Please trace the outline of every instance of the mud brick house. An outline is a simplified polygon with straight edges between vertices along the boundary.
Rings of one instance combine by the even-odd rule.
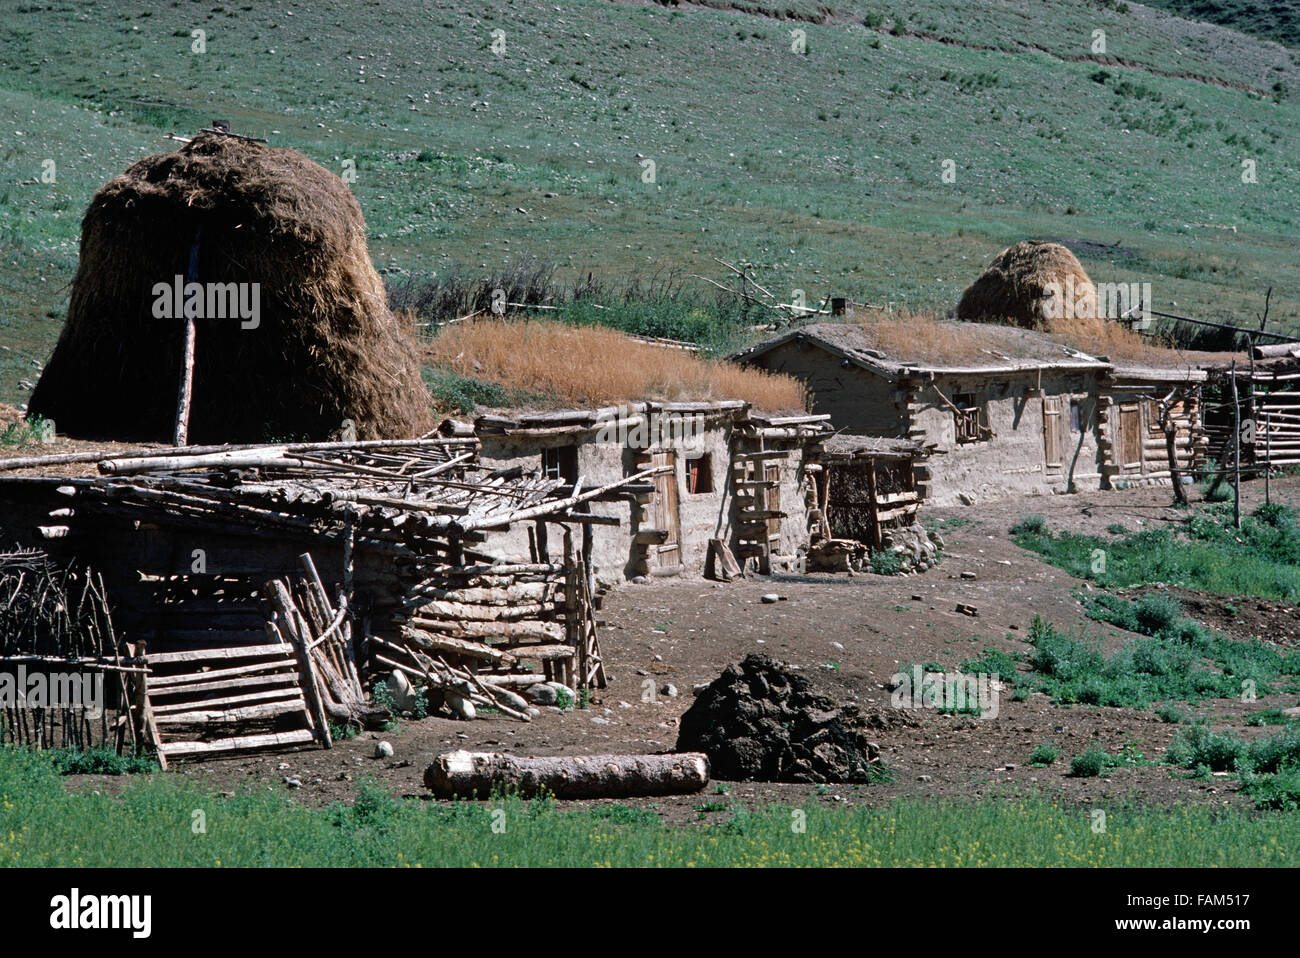
[[[1199,448],[1199,384],[1205,373],[1173,359],[1153,365],[1122,366],[1072,348],[1056,335],[992,324],[926,321],[910,333],[906,324],[817,323],[793,329],[735,355],[733,361],[791,375],[806,383],[812,395],[814,412],[829,416],[832,426],[846,434],[911,439],[930,453],[927,461],[916,463],[916,489],[921,497],[941,506],[1016,495],[1059,493],[1169,476],[1162,430],[1157,437],[1159,401],[1169,400],[1180,426],[1179,448],[1191,459]]]
[[[816,497],[805,458],[810,446],[829,432],[824,415],[767,417],[742,400],[692,402],[637,402],[600,408],[537,412],[506,410],[480,415],[472,424],[448,420],[440,427],[444,435],[475,435],[480,443],[480,462],[508,476],[537,472],[571,486],[594,487],[637,475],[637,482],[587,504],[593,520],[592,564],[598,581],[613,582],[640,577],[702,573],[713,540],[721,540],[740,563],[750,558],[760,567],[795,563],[809,543]],[[522,560],[541,561],[554,549],[541,530],[518,528],[497,544]]]

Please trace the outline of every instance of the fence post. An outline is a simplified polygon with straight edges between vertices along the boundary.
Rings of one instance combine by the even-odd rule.
[[[1271,438],[1269,433],[1270,423],[1270,414],[1265,411],[1264,416],[1265,442],[1265,482],[1266,504],[1271,504],[1270,484],[1271,472]]]
[[[1232,396],[1233,401],[1234,423],[1234,492],[1233,507],[1234,527],[1241,529],[1240,506],[1240,486],[1241,430],[1239,397],[1237,382],[1236,360],[1234,359],[1231,366]]]

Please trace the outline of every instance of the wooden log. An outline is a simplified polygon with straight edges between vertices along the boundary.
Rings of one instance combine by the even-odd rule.
[[[194,741],[165,743],[161,746],[160,759],[165,755],[171,757],[190,754],[207,754],[256,748],[311,743],[315,737],[311,729],[301,729],[294,731],[235,737],[208,742]]]
[[[272,673],[287,669],[291,675],[294,664],[293,660],[287,655],[281,659],[217,670],[191,672],[165,676],[151,675],[149,686],[155,695],[167,693],[185,691],[186,687],[198,683],[206,683],[214,680],[261,673]]]
[[[298,664],[298,670],[309,719],[314,728],[315,736],[322,746],[328,749],[332,747],[332,737],[329,731],[325,700],[318,682],[318,677],[308,646],[311,636],[305,621],[297,609],[287,588],[281,580],[275,579],[267,583],[263,591],[278,614],[278,625],[283,636],[290,641]],[[245,684],[252,685],[254,680],[245,680]]]
[[[1300,355],[1300,343],[1292,342],[1254,346],[1252,351],[1255,359],[1261,359],[1274,357],[1295,356]]]
[[[407,626],[402,629],[403,638],[418,648],[430,651],[444,652],[490,662],[499,665],[509,666],[515,663],[516,657],[509,652],[481,643],[445,635],[434,634],[420,627],[426,620],[416,620],[415,626]]]
[[[457,751],[439,755],[424,773],[425,786],[438,797],[487,798],[495,790],[505,789],[526,798],[547,793],[563,799],[608,798],[695,793],[703,789],[709,780],[709,762],[703,753],[526,757],[497,753]]]
[[[287,651],[283,645],[252,645],[235,647],[231,649],[197,649],[183,653],[151,653],[148,657],[149,666],[161,666],[161,664],[177,662],[207,662],[212,659],[280,659],[285,658]]]
[[[486,638],[500,638],[509,640],[530,639],[545,641],[562,641],[564,637],[563,628],[559,623],[526,621],[520,622],[499,622],[465,623],[416,617],[409,620],[408,625],[425,633],[436,633],[441,637],[453,637],[472,640]]]
[[[427,602],[437,600],[495,606],[513,605],[522,602],[543,602],[553,597],[558,589],[558,584],[546,581],[532,583],[511,584],[504,588],[485,587],[469,588],[445,588],[428,586],[411,590],[410,596],[402,603],[409,606],[418,606]]]
[[[407,449],[417,452],[477,445],[477,438],[428,438],[423,439],[306,442],[274,445],[260,444],[188,446],[182,449],[150,448],[131,449],[106,457],[102,451],[35,458],[31,465],[48,465],[96,461],[100,463],[99,470],[102,474],[123,475],[132,472],[156,470],[173,471],[144,460],[192,458],[199,456],[236,452],[278,449],[288,453],[323,452],[356,452],[381,449],[390,450]]]
[[[508,576],[531,574],[546,574],[561,575],[565,571],[563,565],[548,563],[500,563],[496,564],[481,564],[457,568],[451,567],[445,570],[447,575],[452,576],[470,577],[483,575]]]
[[[417,618],[443,619],[455,621],[492,622],[502,621],[504,622],[538,618],[547,607],[538,603],[492,606],[435,600],[424,603],[412,611]]]
[[[173,695],[225,690],[287,685],[296,687],[299,683],[299,677],[295,670],[271,675],[247,676],[217,681],[196,683],[175,687],[157,689],[152,693],[160,697]],[[151,691],[153,687],[152,680],[149,684]]]
[[[153,706],[156,716],[191,710],[195,708],[215,708],[227,706],[241,706],[263,702],[284,700],[297,702],[300,711],[303,707],[301,692],[294,687],[269,691],[207,699],[198,702],[186,701]]]
[[[184,447],[187,443],[191,406],[196,333],[196,322],[193,316],[185,316],[184,325],[181,365],[173,441],[174,447]]]
[[[510,674],[497,674],[479,673],[476,678],[485,685],[500,686],[529,686],[547,681],[544,675],[528,673]]]
[[[301,713],[303,709],[303,702],[290,700],[228,709],[211,709],[206,707],[207,703],[190,703],[192,711],[161,713],[156,714],[157,724],[199,724],[213,722],[236,722],[265,719],[291,713]]]
[[[561,643],[552,645],[527,645],[514,647],[513,652],[518,658],[527,659],[532,659],[543,662],[564,660],[573,658],[576,653],[574,645]]]
[[[153,713],[149,697],[148,684],[149,675],[137,676],[135,683],[135,698],[134,707],[138,717],[139,733],[138,739],[153,747],[156,753],[160,768],[165,771],[169,768]],[[128,646],[128,654],[135,658],[137,653],[140,659],[148,660],[147,643],[142,641],[134,648]]]

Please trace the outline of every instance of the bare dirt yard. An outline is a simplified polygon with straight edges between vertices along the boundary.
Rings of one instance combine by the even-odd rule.
[[[673,750],[680,717],[692,702],[694,686],[714,680],[725,666],[757,650],[797,667],[839,699],[857,702],[878,728],[875,739],[893,776],[889,784],[825,785],[714,782],[701,794],[629,801],[655,809],[667,821],[696,822],[726,814],[729,805],[882,804],[899,797],[963,800],[1036,795],[1067,803],[1184,802],[1250,805],[1227,777],[1193,780],[1167,766],[1136,763],[1094,778],[1070,777],[1068,759],[1094,745],[1151,760],[1161,757],[1177,729],[1149,711],[1054,705],[1037,692],[1020,702],[1002,694],[996,716],[948,715],[929,709],[891,709],[889,678],[907,663],[938,663],[950,670],[989,647],[1024,653],[1029,622],[1038,614],[1068,633],[1094,635],[1111,647],[1131,635],[1086,618],[1077,596],[1092,588],[1013,544],[1007,530],[1028,511],[1043,515],[1052,529],[1099,533],[1115,522],[1134,530],[1177,520],[1166,489],[1154,488],[1002,502],[928,512],[946,540],[946,560],[924,574],[899,577],[826,575],[756,578],[723,585],[700,579],[659,580],[649,585],[625,585],[605,597],[601,638],[611,681],[584,709],[546,710],[529,725],[499,715],[468,722],[437,718],[402,720],[394,730],[340,741],[333,748],[177,764],[174,771],[225,792],[268,787],[313,805],[352,800],[357,782],[374,780],[399,796],[429,797],[421,779],[425,768],[440,751],[460,748],[542,755]],[[1187,613],[1229,633],[1294,643],[1299,621],[1296,609],[1283,604],[1182,593]],[[1263,708],[1296,706],[1295,696],[1277,695],[1251,703],[1215,699],[1191,706],[1191,712],[1249,738],[1268,730],[1245,725],[1246,716]],[[1031,767],[1029,753],[1044,741],[1058,745],[1061,757],[1048,767]],[[1275,499],[1300,500],[1300,480],[1274,481]],[[91,775],[73,785],[116,789],[122,782]],[[374,758],[379,738],[394,745],[392,758]],[[1261,483],[1246,489],[1246,508],[1263,498]],[[976,617],[956,612],[959,603],[976,607]],[[760,597],[775,591],[784,599],[768,605]]]

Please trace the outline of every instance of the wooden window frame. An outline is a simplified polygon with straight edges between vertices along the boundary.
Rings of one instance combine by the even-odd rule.
[[[957,443],[963,445],[987,441],[992,438],[992,432],[988,426],[985,405],[980,399],[978,391],[953,394],[953,406],[955,437]]]
[[[711,457],[710,453],[702,453],[696,456],[685,457],[685,488],[687,493],[691,495],[700,495],[709,494],[714,491],[714,482]]]
[[[558,479],[573,484],[577,479],[578,451],[576,445],[567,445],[544,448],[541,453],[541,473],[548,478]]]

